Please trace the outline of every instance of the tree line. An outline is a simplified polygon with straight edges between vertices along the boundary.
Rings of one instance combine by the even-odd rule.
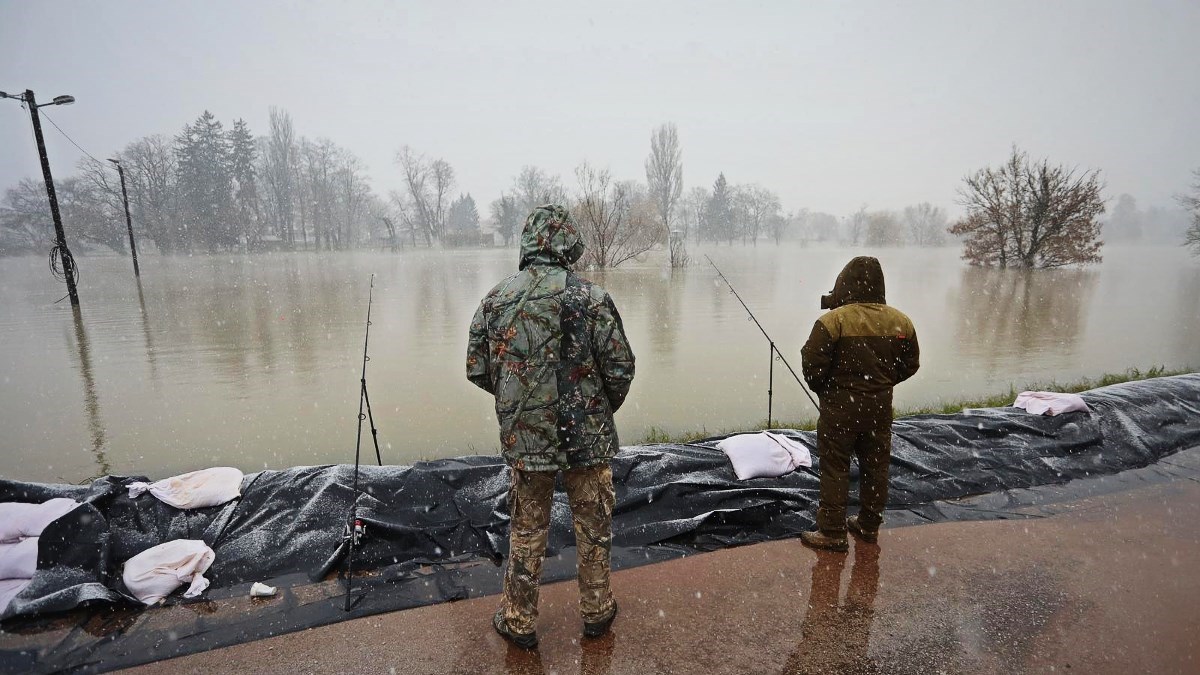
[[[135,229],[162,253],[269,250],[336,250],[365,247],[512,245],[532,207],[553,201],[570,207],[588,247],[582,265],[611,268],[660,247],[674,267],[689,264],[689,243],[754,245],[788,239],[858,246],[940,246],[955,236],[972,266],[1051,267],[1099,262],[1104,224],[1116,240],[1136,240],[1159,213],[1138,211],[1132,197],[1121,195],[1107,224],[1098,218],[1107,210],[1099,171],[1081,172],[1043,160],[1035,161],[1015,146],[1006,163],[969,174],[960,186],[958,204],[966,213],[952,223],[944,209],[925,202],[896,211],[861,208],[845,217],[803,208],[786,212],[777,193],[758,184],[732,184],[721,171],[709,186],[684,189],[682,147],[675,124],[662,124],[651,132],[644,180],[620,178],[584,160],[569,183],[535,166],[524,166],[482,215],[471,193],[460,191],[451,163],[403,145],[394,156],[403,180],[385,199],[372,190],[360,159],[328,139],[299,136],[288,112],[271,107],[267,134],[255,137],[241,118],[227,128],[207,110],[173,136],[153,135],[136,140],[115,155],[125,168]],[[56,181],[60,209],[73,237],[92,246],[126,250],[120,185],[112,168],[89,156],[79,162],[77,174]],[[53,233],[42,181],[27,179],[8,189],[0,203],[0,254],[46,250]],[[1191,194],[1178,197],[1190,220],[1183,240],[1200,256],[1200,169]]]
[[[125,169],[131,212],[140,240],[149,240],[162,254],[259,249],[273,246],[287,248],[342,249],[360,245],[372,228],[371,217],[379,201],[370,188],[363,166],[353,153],[327,139],[297,136],[288,113],[273,108],[270,112],[270,128],[267,136],[255,137],[241,118],[227,127],[207,110],[173,136],[152,135],[133,141],[115,155]],[[101,160],[87,156],[79,161],[77,174],[55,181],[63,219],[75,239],[119,251],[125,251],[124,214],[117,174]],[[52,236],[44,184],[29,178],[6,191],[0,211],[1,244],[10,251],[41,250]]]

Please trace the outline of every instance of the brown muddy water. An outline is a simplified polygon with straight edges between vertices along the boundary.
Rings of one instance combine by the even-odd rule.
[[[245,256],[143,257],[140,289],[126,257],[81,257],[81,311],[77,319],[41,257],[0,259],[0,476],[22,480],[78,482],[103,473],[166,475],[213,465],[232,465],[246,470],[353,461],[369,275],[376,274],[367,382],[385,463],[404,464],[423,459],[497,452],[497,430],[490,397],[464,380],[465,333],[478,301],[491,286],[516,269],[516,251],[496,250],[270,254]],[[887,279],[887,299],[912,317],[922,346],[922,371],[897,389],[897,407],[931,404],[1057,380],[1063,382],[1136,367],[1200,368],[1200,264],[1179,247],[1107,247],[1103,264],[1090,268],[1030,272],[971,269],[959,261],[957,249],[849,249],[761,245],[693,249],[694,265],[672,272],[654,255],[605,274],[584,274],[608,288],[621,312],[638,362],[632,393],[617,418],[623,444],[636,443],[653,427],[672,432],[749,428],[766,420],[769,345],[701,255],[712,255],[798,372],[800,348],[819,313],[819,298],[848,258],[866,252],[880,257]],[[775,362],[775,420],[812,419],[817,413],[781,363]],[[366,432],[363,461],[375,461]]]

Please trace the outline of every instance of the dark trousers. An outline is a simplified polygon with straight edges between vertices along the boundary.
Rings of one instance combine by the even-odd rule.
[[[891,447],[891,415],[889,410],[886,414],[848,422],[845,415],[830,415],[823,411],[818,422],[817,436],[820,476],[820,502],[816,516],[817,527],[825,533],[844,533],[849,489],[849,476],[851,457],[857,457],[860,470],[860,501],[859,522],[864,529],[871,530],[879,527],[887,500],[889,467]]]

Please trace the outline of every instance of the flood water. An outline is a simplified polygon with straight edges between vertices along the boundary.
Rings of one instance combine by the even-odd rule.
[[[385,464],[497,451],[497,427],[490,397],[464,379],[466,328],[482,294],[517,267],[515,250],[266,254],[246,256],[143,257],[140,288],[125,257],[81,257],[81,313],[75,314],[41,258],[0,258],[0,475],[23,480],[76,482],[107,473],[160,476],[219,464],[246,470],[353,461],[369,279],[376,274],[367,382]],[[1200,368],[1200,265],[1180,247],[1107,247],[1103,264],[1092,268],[1029,272],[971,269],[960,261],[957,249],[840,249],[786,245],[693,248],[694,265],[672,272],[655,256],[591,278],[609,290],[621,312],[638,362],[632,391],[617,420],[623,444],[638,443],[653,426],[671,432],[749,428],[766,420],[769,345],[701,255],[707,252],[720,265],[798,373],[800,348],[819,313],[819,298],[848,258],[866,252],[882,259],[890,302],[912,317],[922,346],[921,372],[897,389],[896,406],[905,407],[1126,370],[1130,367]],[[774,368],[774,419],[788,421],[815,418],[817,413],[780,361]],[[363,461],[375,461],[369,433],[364,432]]]

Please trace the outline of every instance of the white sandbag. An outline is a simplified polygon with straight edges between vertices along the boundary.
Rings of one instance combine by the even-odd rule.
[[[31,579],[36,569],[39,537],[30,537],[15,543],[0,543],[0,580],[17,579]]]
[[[67,498],[55,498],[42,503],[8,502],[0,502],[0,542],[16,542],[24,538],[40,536],[45,527],[78,506],[78,502]]]
[[[1090,410],[1084,400],[1078,394],[1040,391],[1025,391],[1018,394],[1012,406],[1025,409],[1029,413],[1037,415],[1048,414],[1052,416],[1067,412],[1076,411],[1090,412]]]
[[[777,477],[790,472],[801,466],[808,467],[812,465],[811,454],[806,446],[785,436],[764,431],[751,434],[740,434],[723,439],[717,445],[730,459],[738,479],[743,480],[759,477]]]
[[[130,558],[125,564],[122,578],[126,587],[137,599],[147,605],[155,604],[171,593],[183,583],[191,583],[183,597],[190,598],[200,595],[210,583],[203,575],[216,557],[213,551],[204,541],[179,539],[160,544]]]
[[[208,507],[222,504],[240,496],[240,487],[244,474],[238,469],[230,467],[215,467],[183,474],[151,483],[135,482],[128,485],[129,498],[135,498],[147,491],[163,502],[180,509],[191,509]]]
[[[4,612],[14,597],[20,593],[30,583],[30,579],[6,579],[0,581],[0,613]]]

